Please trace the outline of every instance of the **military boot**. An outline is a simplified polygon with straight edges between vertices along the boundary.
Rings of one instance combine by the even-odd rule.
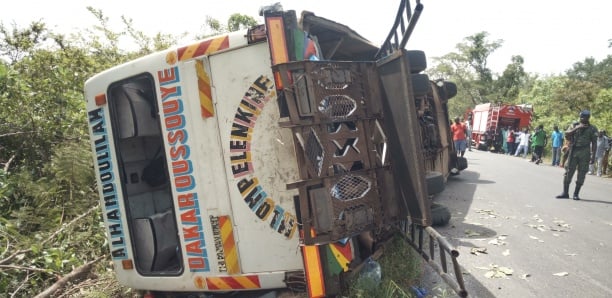
[[[580,190],[582,185],[576,185],[575,190],[573,196],[573,200],[580,200],[579,196],[579,192]]]
[[[569,184],[564,183],[563,186],[563,192],[555,197],[558,199],[565,199],[569,198],[569,193],[568,195],[569,189]]]

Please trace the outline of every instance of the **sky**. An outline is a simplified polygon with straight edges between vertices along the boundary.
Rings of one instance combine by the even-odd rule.
[[[503,40],[502,46],[490,55],[488,65],[494,73],[501,74],[514,55],[523,55],[525,71],[545,75],[561,74],[575,63],[590,57],[600,61],[612,53],[608,40],[612,39],[612,3],[601,0],[420,0],[425,7],[406,49],[424,50],[431,63],[431,57],[439,57],[456,50],[456,45],[475,33],[486,31],[490,41]],[[166,1],[118,0],[18,0],[0,10],[0,21],[6,26],[16,25],[23,28],[33,21],[43,20],[55,33],[66,33],[83,30],[97,24],[93,15],[86,10],[87,5],[101,10],[109,19],[113,30],[121,30],[121,15],[132,19],[134,27],[150,35],[158,33],[177,34],[187,32],[192,36],[201,32],[207,15],[224,23],[232,13],[239,13],[251,16],[262,22],[258,14],[259,8],[279,1],[285,10],[295,10],[299,16],[304,9],[317,15],[347,25],[376,45],[380,45],[388,33],[394,20],[400,0],[382,0],[372,1],[375,5],[353,0],[271,0]]]

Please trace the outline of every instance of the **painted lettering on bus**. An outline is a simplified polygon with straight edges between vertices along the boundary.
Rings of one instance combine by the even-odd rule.
[[[230,168],[234,178],[240,178],[236,185],[245,203],[260,220],[268,223],[273,230],[287,238],[292,238],[297,228],[296,216],[286,211],[270,197],[259,183],[252,164],[251,151],[251,141],[256,122],[265,105],[274,95],[275,89],[272,81],[264,76],[260,76],[248,89],[241,100],[234,117],[230,134]]]
[[[178,66],[158,71],[157,76],[160,83],[160,91],[162,102],[163,121],[166,128],[166,138],[170,147],[169,151],[171,163],[171,173],[173,184],[177,193],[177,204],[179,208],[181,230],[185,242],[184,247],[186,254],[187,265],[190,272],[210,272],[209,258],[207,250],[198,194],[193,191],[197,185],[193,173],[194,166],[190,156],[189,135],[186,128],[187,120],[184,114],[184,106],[180,82],[180,76]]]
[[[106,228],[109,236],[110,242],[111,255],[113,259],[121,260],[128,258],[128,252],[126,246],[122,216],[118,201],[118,196],[113,169],[112,156],[108,141],[109,138],[104,115],[104,110],[99,108],[88,112],[89,124],[93,133],[92,135],[95,149],[97,169],[97,175],[102,191],[102,196],[104,203],[102,207],[106,218]]]

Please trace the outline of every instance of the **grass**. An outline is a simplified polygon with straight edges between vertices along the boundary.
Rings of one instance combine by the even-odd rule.
[[[400,235],[396,235],[385,245],[383,254],[381,258],[377,260],[381,267],[381,283],[377,285],[375,281],[358,276],[350,283],[349,288],[348,297],[355,298],[369,298],[374,297],[381,298],[394,297],[392,298],[415,297],[412,292],[411,287],[416,285],[421,275],[421,257],[404,241]]]

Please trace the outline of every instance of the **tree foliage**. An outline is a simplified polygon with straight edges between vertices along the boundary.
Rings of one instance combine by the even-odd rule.
[[[564,127],[576,119],[579,111],[583,109],[591,109],[593,115],[592,120],[598,127],[609,130],[612,123],[609,92],[612,79],[612,54],[601,61],[588,57],[571,65],[563,76],[542,76],[526,73],[523,67],[524,61],[522,55],[514,55],[502,74],[494,74],[487,66],[487,58],[503,44],[503,40],[488,40],[488,32],[480,32],[466,38],[456,46],[457,51],[433,59],[435,63],[428,72],[433,77],[454,81],[458,87],[458,94],[449,102],[449,112],[454,116],[462,116],[468,108],[473,108],[477,103],[496,102],[519,104],[531,104],[534,108],[535,124],[542,124],[550,130],[554,124]]]

